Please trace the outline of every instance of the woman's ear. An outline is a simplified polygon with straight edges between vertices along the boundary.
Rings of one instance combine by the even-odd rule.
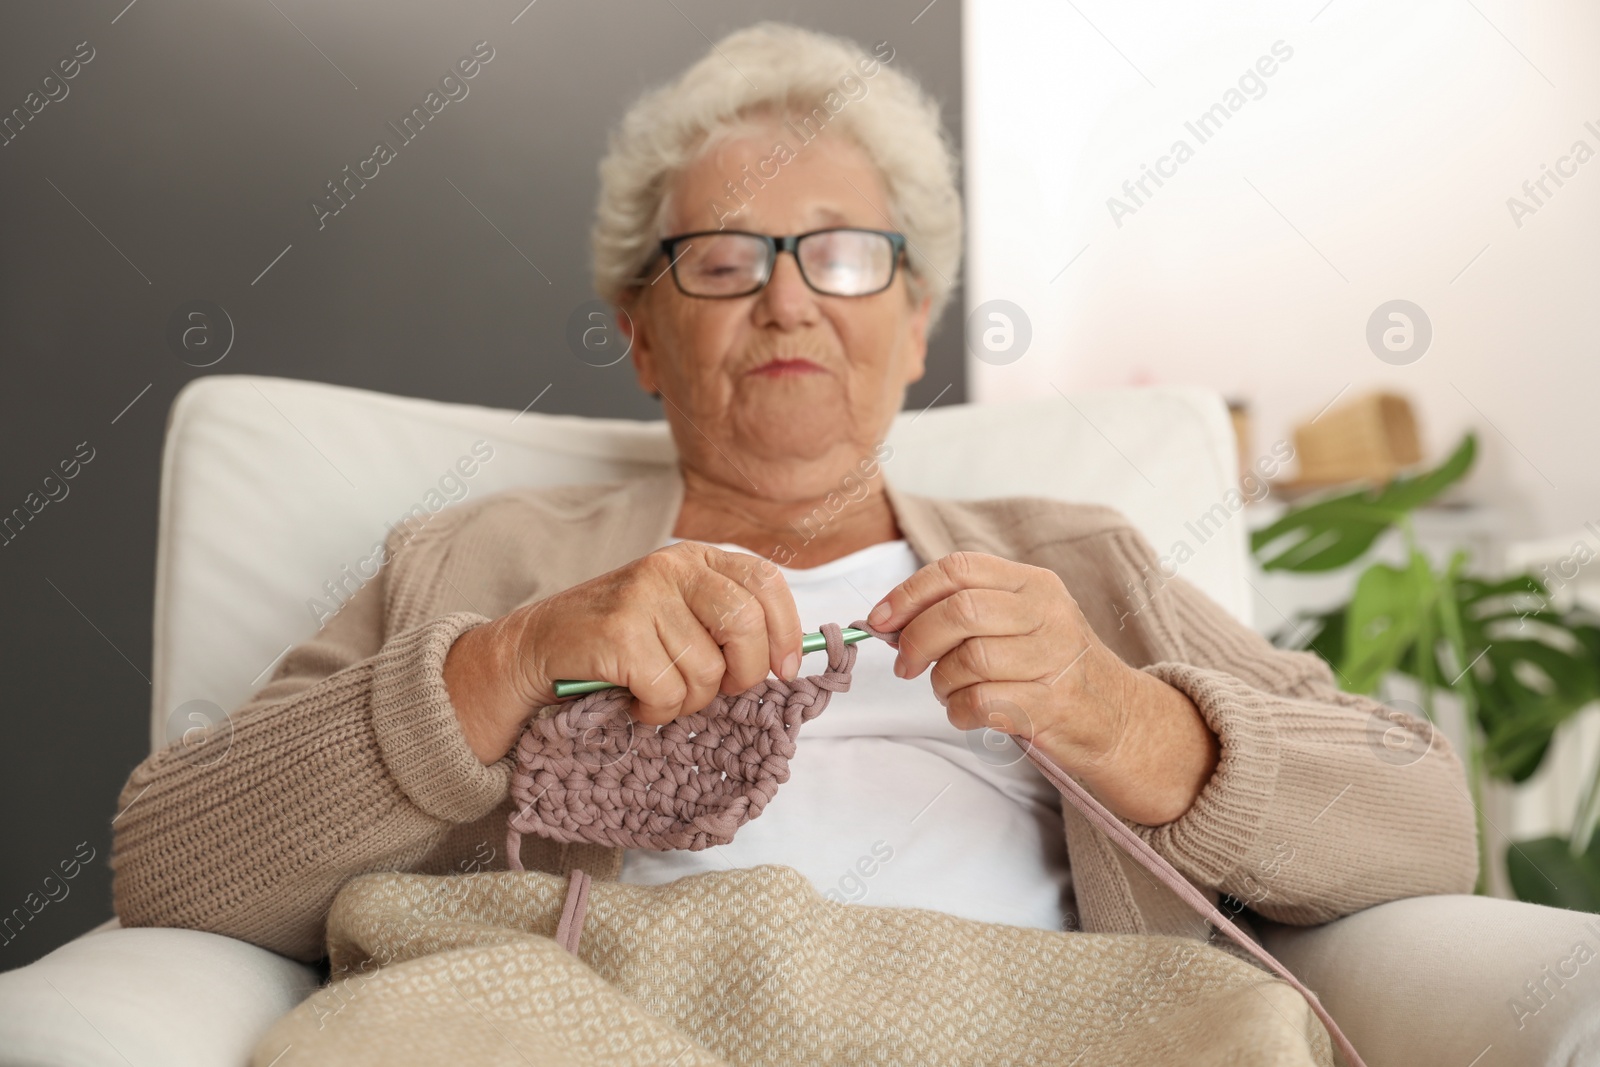
[[[629,355],[635,369],[637,379],[642,389],[659,398],[655,356],[652,345],[652,337],[647,325],[648,313],[640,292],[636,290],[624,295],[616,307],[616,319],[618,327],[629,346]]]
[[[908,333],[905,361],[905,383],[910,384],[924,377],[927,351],[927,336],[931,306],[931,295],[924,295],[916,306],[911,310],[907,328]]]

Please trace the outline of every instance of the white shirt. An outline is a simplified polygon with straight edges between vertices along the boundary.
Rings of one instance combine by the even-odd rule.
[[[1071,904],[1060,796],[1009,737],[989,731],[956,729],[932,693],[928,671],[909,681],[893,675],[894,650],[879,640],[860,641],[851,690],[834,696],[825,712],[801,727],[790,777],[759,817],[741,827],[732,843],[699,851],[625,850],[620,881],[658,885],[694,873],[774,863],[796,868],[828,899],[875,905],[922,907],[978,920],[1060,930]],[[864,617],[883,595],[915,572],[922,563],[904,539],[877,544],[814,568],[780,569],[795,599],[803,629],[811,633],[830,620],[843,626]],[[806,654],[800,673],[817,675],[825,668],[825,652]],[[745,548],[724,543],[716,547],[749,554]]]

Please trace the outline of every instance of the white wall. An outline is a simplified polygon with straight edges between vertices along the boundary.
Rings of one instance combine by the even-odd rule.
[[[1208,385],[1252,401],[1257,455],[1337,397],[1380,386],[1403,390],[1416,402],[1429,457],[1438,457],[1467,427],[1478,427],[1483,448],[1473,494],[1508,508],[1512,536],[1561,533],[1600,516],[1600,436],[1594,424],[1600,383],[1600,7],[1574,0],[1529,4],[1484,0],[1245,2],[970,0],[965,4],[967,193],[971,227],[968,310],[996,297],[1017,303],[1032,321],[1030,350],[1004,366],[969,357],[971,397],[988,402],[1149,381]],[[1380,304],[1401,297],[1422,306],[1434,327],[1431,348],[1408,366],[1381,362],[1365,342],[1367,319]],[[1184,127],[1215,102],[1279,40],[1293,53],[1205,144]],[[1581,140],[1596,153],[1517,226],[1506,201]],[[1195,154],[1118,225],[1106,202],[1161,157],[1181,137]]]

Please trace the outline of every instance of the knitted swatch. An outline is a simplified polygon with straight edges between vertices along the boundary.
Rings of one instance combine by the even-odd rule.
[[[773,676],[735,697],[720,694],[705,708],[659,727],[641,725],[628,714],[631,693],[623,688],[600,690],[568,702],[553,716],[532,721],[518,742],[510,792],[517,806],[508,819],[507,852],[512,867],[521,869],[520,842],[527,832],[561,842],[583,841],[635,849],[695,851],[731,842],[740,826],[759,816],[788,776],[799,728],[825,710],[833,693],[848,691],[858,649],[844,642],[838,624],[822,625],[828,658],[827,671],[787,683]],[[850,624],[894,645],[897,633],[878,631],[861,621]]]

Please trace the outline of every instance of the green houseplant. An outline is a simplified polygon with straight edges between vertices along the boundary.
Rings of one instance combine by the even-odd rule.
[[[1307,614],[1273,639],[1280,645],[1312,650],[1328,662],[1345,690],[1372,695],[1392,672],[1411,677],[1420,689],[1422,710],[1432,719],[1438,693],[1450,691],[1465,713],[1470,741],[1463,755],[1477,811],[1480,846],[1487,845],[1480,793],[1485,776],[1516,784],[1527,780],[1542,764],[1556,728],[1600,695],[1600,620],[1585,612],[1555,610],[1545,581],[1526,573],[1491,580],[1471,574],[1469,554],[1458,550],[1441,567],[1419,547],[1411,516],[1462,478],[1474,462],[1477,440],[1469,433],[1444,464],[1378,485],[1341,490],[1290,508],[1279,519],[1252,533],[1252,550],[1265,571],[1327,572],[1358,563],[1385,532],[1397,528],[1403,541],[1404,563],[1367,562],[1348,602],[1325,612]],[[1600,773],[1599,763],[1583,791],[1570,835],[1512,843],[1507,852],[1507,871],[1514,890],[1522,900],[1600,912]],[[1478,892],[1485,890],[1489,852],[1483,846]]]

